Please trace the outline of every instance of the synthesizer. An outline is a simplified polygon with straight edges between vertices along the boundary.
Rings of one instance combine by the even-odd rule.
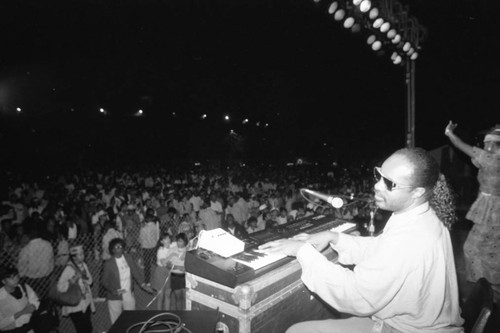
[[[247,239],[242,239],[245,243],[244,251],[238,253],[226,258],[206,249],[200,248],[186,252],[185,267],[187,272],[207,279],[232,288],[258,277],[283,265],[293,260],[295,258],[277,254],[268,254],[257,251],[258,246],[274,240],[289,238],[301,233],[315,233],[326,230],[330,230],[348,233],[357,229],[357,224],[352,222],[336,219],[332,216],[316,215],[300,219],[291,223],[279,226],[273,229],[267,229],[249,235]]]

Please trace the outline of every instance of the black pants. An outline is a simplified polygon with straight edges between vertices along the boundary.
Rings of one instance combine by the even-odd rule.
[[[92,333],[93,329],[92,326],[90,305],[89,305],[86,310],[85,312],[80,312],[70,313],[69,315],[75,327],[77,333]]]
[[[143,254],[144,272],[145,282],[150,284],[151,280],[151,276],[152,266],[156,259],[156,250],[155,248],[149,249],[143,248]]]

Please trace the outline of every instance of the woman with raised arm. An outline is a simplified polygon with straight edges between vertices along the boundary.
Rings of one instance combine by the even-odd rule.
[[[467,281],[476,282],[480,277],[485,277],[492,285],[497,294],[500,293],[500,251],[498,245],[500,241],[500,125],[496,125],[485,135],[483,148],[474,147],[461,140],[454,132],[457,125],[450,121],[445,130],[445,135],[448,136],[453,145],[472,158],[472,162],[478,169],[479,194],[465,217],[475,223],[470,232],[464,245],[464,252],[466,267]]]

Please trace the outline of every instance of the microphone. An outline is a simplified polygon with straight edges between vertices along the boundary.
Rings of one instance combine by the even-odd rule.
[[[339,197],[337,196],[333,196],[318,192],[307,189],[303,189],[301,190],[315,197],[328,203],[334,207],[335,208],[340,208],[344,205],[344,201]]]

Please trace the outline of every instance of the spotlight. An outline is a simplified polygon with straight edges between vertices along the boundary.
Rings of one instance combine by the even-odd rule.
[[[379,15],[379,11],[378,8],[374,7],[376,8],[372,8],[369,13],[369,17],[371,20],[375,20],[378,16]]]
[[[338,8],[338,3],[339,2],[335,1],[333,2],[332,2],[328,9],[328,13],[331,14],[335,13]]]
[[[203,114],[201,117],[202,120],[207,118],[207,114]]]
[[[369,0],[363,0],[360,5],[360,11],[364,13],[370,10],[371,6],[371,1]]]
[[[377,29],[381,27],[384,22],[385,21],[381,18],[378,18],[374,21],[373,26],[373,27]]]
[[[230,119],[229,115],[225,115],[224,118],[225,121],[229,121]]]
[[[143,110],[141,109],[140,108],[137,112],[137,113],[139,116],[143,115]]]
[[[396,34],[392,40],[391,42],[394,44],[398,44],[401,40],[401,36],[400,34]]]
[[[390,28],[390,26],[391,26],[389,22],[385,22],[381,25],[380,29],[382,33],[386,33]]]
[[[416,60],[418,56],[418,52],[414,52],[410,57],[411,60]]]
[[[355,21],[353,17],[349,17],[344,21],[343,26],[347,29],[348,29],[352,27],[354,25]]]
[[[391,55],[390,59],[394,62],[394,61],[398,55],[398,53],[397,52],[393,52]]]
[[[367,40],[367,44],[369,45],[373,44],[376,40],[376,36],[374,35],[370,35]]]
[[[335,12],[334,17],[335,20],[337,21],[341,21],[345,16],[345,10],[341,9],[339,9],[339,10]]]
[[[397,33],[395,29],[390,29],[387,33],[387,38],[391,39],[395,37]]]
[[[245,124],[249,122],[249,119],[247,118],[245,119],[244,119],[242,123]]]
[[[394,58],[393,63],[397,65],[401,63],[402,61],[402,57],[399,55],[398,55]]]
[[[377,40],[377,41],[374,42],[371,46],[374,51],[379,51],[381,49],[382,45],[382,43],[381,42]]]
[[[18,113],[22,111],[23,110],[19,107],[17,107],[16,110]]]
[[[362,1],[363,0],[353,0],[353,5],[358,6],[359,6]]]
[[[410,56],[415,52],[415,51],[413,47],[411,47],[408,51],[407,53],[409,57]]]
[[[99,111],[101,113],[105,113],[105,110],[102,108],[100,108]]]
[[[408,52],[410,50],[411,46],[412,45],[408,42],[404,42],[406,43],[403,45],[403,50],[404,52]]]

